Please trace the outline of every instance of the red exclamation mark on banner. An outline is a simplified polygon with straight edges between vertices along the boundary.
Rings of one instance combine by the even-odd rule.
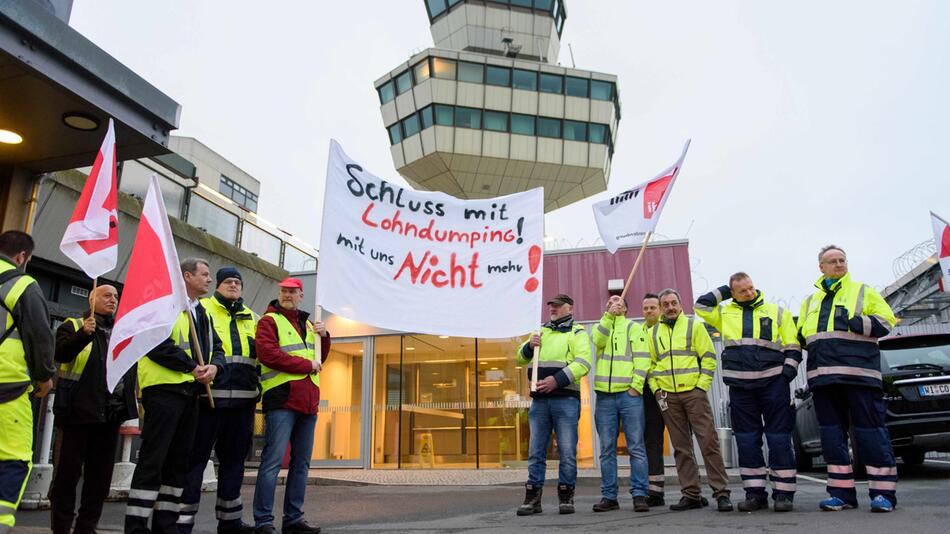
[[[537,272],[540,265],[542,250],[540,246],[536,245],[530,247],[528,255],[529,265],[529,272],[533,275]],[[534,292],[539,287],[539,281],[536,277],[532,276],[524,283],[524,289],[528,292]]]

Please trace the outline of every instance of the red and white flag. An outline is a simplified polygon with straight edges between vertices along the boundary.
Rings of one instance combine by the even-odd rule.
[[[675,181],[682,167],[690,143],[688,139],[680,157],[675,163],[650,180],[609,199],[593,204],[594,216],[603,242],[608,251],[613,253],[622,246],[641,244],[647,233],[654,231],[661,212],[669,196]]]
[[[60,245],[60,250],[83,270],[89,276],[94,279],[114,269],[117,262],[118,243],[117,222],[117,193],[115,140],[114,123],[110,117],[106,134],[72,216],[68,224]]]
[[[938,260],[940,265],[942,289],[945,292],[950,293],[950,224],[931,211],[931,217]]]
[[[175,322],[181,313],[188,309],[186,288],[182,277],[177,253],[157,178],[153,175],[150,182],[130,259],[124,287],[112,331],[107,354],[107,386],[111,392],[125,373],[145,354],[169,336]]]

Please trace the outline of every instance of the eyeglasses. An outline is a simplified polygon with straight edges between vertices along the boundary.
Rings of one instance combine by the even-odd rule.
[[[238,279],[227,279],[223,281],[222,280],[221,284],[226,285],[242,285],[242,281]]]

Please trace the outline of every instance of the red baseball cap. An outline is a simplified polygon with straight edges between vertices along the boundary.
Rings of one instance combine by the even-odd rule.
[[[297,278],[289,277],[281,281],[278,285],[279,287],[290,288],[295,288],[303,290],[303,286],[301,280]]]

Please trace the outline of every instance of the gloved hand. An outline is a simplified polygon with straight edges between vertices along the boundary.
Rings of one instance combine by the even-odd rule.
[[[848,320],[848,326],[849,330],[857,334],[866,335],[864,321],[863,322],[864,316],[856,315]]]
[[[782,375],[789,384],[797,377],[798,372],[797,368],[793,368],[792,366],[788,365],[783,365]]]

